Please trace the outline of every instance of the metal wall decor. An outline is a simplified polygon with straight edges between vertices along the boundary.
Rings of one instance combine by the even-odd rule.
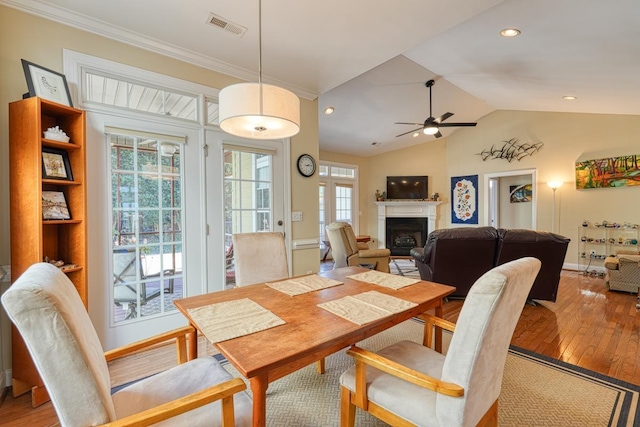
[[[490,159],[503,159],[509,162],[516,160],[520,161],[523,157],[531,156],[540,150],[544,144],[543,142],[533,143],[526,143],[518,144],[518,138],[512,138],[504,142],[503,146],[499,148],[496,148],[492,145],[491,149],[484,149],[481,153],[477,153],[477,155],[481,156],[483,161]]]

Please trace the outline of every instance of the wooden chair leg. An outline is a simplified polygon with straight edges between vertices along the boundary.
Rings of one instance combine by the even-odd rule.
[[[355,421],[355,413],[356,407],[352,404],[351,399],[351,394],[349,390],[345,387],[341,386],[341,408],[340,427],[354,427]]]
[[[324,374],[325,372],[325,358],[323,358],[317,361],[317,372],[320,374]]]
[[[494,403],[483,416],[479,422],[478,421],[477,427],[498,427],[498,399]]]

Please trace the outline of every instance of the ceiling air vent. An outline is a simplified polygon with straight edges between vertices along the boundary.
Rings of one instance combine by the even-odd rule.
[[[212,25],[220,28],[230,32],[240,37],[242,37],[247,30],[248,29],[237,24],[231,22],[217,15],[210,13],[207,22]]]

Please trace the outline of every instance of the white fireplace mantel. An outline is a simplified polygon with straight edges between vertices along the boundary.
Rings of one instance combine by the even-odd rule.
[[[378,248],[386,248],[386,218],[390,217],[395,218],[422,218],[426,217],[428,220],[428,233],[436,229],[437,213],[437,206],[443,202],[437,201],[424,201],[402,200],[400,201],[381,201],[375,202],[378,207]]]

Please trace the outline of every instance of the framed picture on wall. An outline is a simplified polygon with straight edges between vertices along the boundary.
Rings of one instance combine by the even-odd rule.
[[[533,195],[532,188],[532,184],[524,184],[520,185],[513,185],[509,186],[510,194],[510,203],[518,203],[531,202]]]
[[[467,176],[451,177],[451,217],[452,223],[465,224],[478,224],[478,175],[471,175]]]
[[[72,102],[66,77],[62,74],[22,59],[22,64],[26,79],[29,92],[22,97],[31,97],[36,96],[67,106],[72,107]]]

